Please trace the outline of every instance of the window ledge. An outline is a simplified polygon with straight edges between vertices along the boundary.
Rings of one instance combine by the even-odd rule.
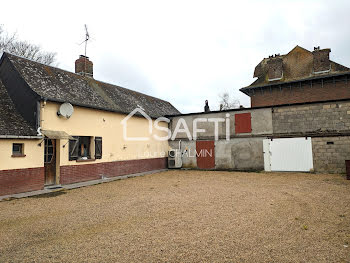
[[[26,155],[24,154],[15,154],[11,155],[11,157],[26,157]]]
[[[97,159],[77,159],[76,162],[89,162],[94,161]]]

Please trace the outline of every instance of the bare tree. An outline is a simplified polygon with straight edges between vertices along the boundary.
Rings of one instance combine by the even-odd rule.
[[[226,110],[238,108],[240,107],[240,103],[239,100],[233,99],[228,92],[224,92],[220,94],[219,93],[220,105],[220,111],[222,110]]]
[[[44,64],[51,65],[55,63],[56,59],[56,53],[43,51],[39,45],[32,44],[26,41],[18,40],[16,33],[10,34],[5,31],[3,25],[0,25],[0,52],[7,52],[39,62]]]

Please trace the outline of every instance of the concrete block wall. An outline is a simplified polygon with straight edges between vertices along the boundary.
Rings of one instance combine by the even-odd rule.
[[[342,102],[322,103],[279,107],[274,107],[272,116],[273,130],[274,134],[285,133],[285,134],[305,132],[309,132],[342,131],[342,132],[350,130],[350,100]]]
[[[224,140],[215,141],[215,169],[222,170],[264,170],[263,141],[266,137],[260,137],[256,138],[235,138],[228,141]],[[314,171],[318,173],[345,173],[345,160],[350,159],[350,136],[335,136],[331,137],[312,137],[312,147]],[[197,168],[196,147],[196,141],[181,141],[181,152],[184,153],[183,158],[183,168]],[[174,141],[169,143],[171,148],[179,148],[179,141]]]
[[[314,168],[315,172],[324,173],[345,173],[345,160],[350,159],[350,136],[339,136],[337,137],[316,137],[312,138],[312,145]]]
[[[350,136],[339,136],[335,133],[340,132],[344,134],[350,133],[350,100],[344,101],[315,103],[311,104],[282,106],[272,108],[256,109],[251,109],[252,117],[252,134],[245,134],[244,138],[234,134],[229,141],[222,139],[215,141],[215,169],[221,169],[244,170],[264,170],[264,161],[262,145],[262,141],[269,136],[275,136],[284,135],[294,137],[300,137],[302,133],[313,133],[312,137],[314,170],[321,173],[345,173],[345,160],[350,158]],[[179,140],[182,140],[181,145],[181,152],[189,152],[183,156],[183,168],[197,168],[196,147],[196,142],[183,139],[180,133],[176,141],[169,141],[170,148],[179,148]],[[183,116],[192,132],[192,122],[194,118],[207,118],[224,117],[224,112],[218,113]],[[213,127],[209,127],[206,132],[198,137],[198,139],[207,140],[214,140]],[[230,120],[232,129],[234,130],[234,114],[248,111],[232,111]],[[179,118],[177,117],[172,120],[171,126],[173,131],[175,125]],[[221,136],[225,129],[225,125],[219,128]],[[198,128],[208,128],[203,125]],[[327,137],[314,137],[322,135]]]
[[[264,170],[263,143],[263,139],[266,137],[260,137],[258,138],[237,138],[229,140],[221,140],[215,141],[215,169],[224,170]],[[181,152],[183,155],[182,159],[183,163],[183,168],[197,168],[196,145],[196,141],[187,141],[183,140],[180,144]],[[175,149],[179,149],[179,141],[170,141],[169,143],[171,148]]]
[[[169,141],[169,144],[170,148],[175,149],[181,149],[181,153],[183,153],[183,157],[182,160],[183,164],[182,167],[185,168],[197,168],[197,159],[195,153],[196,155],[196,141],[185,141],[185,140],[180,142],[178,141]]]
[[[197,114],[185,115],[171,118],[170,128],[173,135],[176,126],[180,119],[184,119],[191,135],[193,135],[193,121],[197,118],[205,119],[206,120],[210,118],[219,118],[226,119],[226,116],[228,113],[230,121],[230,125],[229,129],[231,137],[246,135],[255,135],[272,134],[272,115],[271,108],[265,108],[261,109],[239,110],[235,110],[224,112],[215,112],[204,114]],[[247,133],[235,134],[235,114],[247,113],[251,113],[251,119],[252,133]],[[200,139],[214,139],[214,122],[209,122],[203,121],[197,123],[197,129],[205,129],[206,132],[198,133],[197,138]],[[226,138],[226,121],[224,122],[220,122],[218,126],[219,138]],[[183,132],[179,132],[176,137],[176,139],[187,139],[187,135]],[[182,125],[179,127],[184,128]]]
[[[219,140],[215,142],[215,165],[216,169],[248,170],[264,170],[263,142],[263,138],[239,138],[235,139],[232,139],[228,141],[224,140]]]

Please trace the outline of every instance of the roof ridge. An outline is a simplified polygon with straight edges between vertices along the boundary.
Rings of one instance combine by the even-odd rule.
[[[24,80],[29,86],[39,97],[58,102],[69,102],[75,105],[103,110],[121,112],[119,113],[127,114],[140,103],[143,107],[147,108],[147,112],[153,117],[158,117],[167,114],[179,112],[170,102],[141,92],[126,88],[120,86],[77,74],[60,68],[48,65],[15,55],[6,52],[2,57],[1,61],[6,57],[13,66],[13,70],[17,71]]]
[[[286,56],[292,52],[297,48],[303,49],[304,50],[310,53],[312,53],[312,52],[305,48],[301,46],[297,45],[292,49],[286,54],[285,53]]]
[[[46,67],[51,67],[49,68],[60,70],[77,76],[89,81],[90,80],[113,86],[119,88],[134,92],[152,98],[171,104],[170,102],[163,99],[137,91],[127,88],[120,86],[116,84],[110,83],[96,79],[92,78],[86,77],[77,73],[75,73],[71,71],[57,67],[49,65],[21,56],[4,51],[3,54],[4,54],[17,57],[23,59],[39,64]]]

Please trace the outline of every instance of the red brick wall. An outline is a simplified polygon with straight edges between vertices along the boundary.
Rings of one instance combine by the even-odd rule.
[[[251,107],[269,106],[287,104],[302,103],[309,102],[322,101],[344,99],[350,98],[350,79],[346,82],[345,80],[333,82],[332,80],[328,81],[322,85],[320,81],[316,82],[313,82],[312,87],[310,82],[304,83],[300,86],[294,84],[291,89],[289,86],[284,85],[282,90],[277,86],[271,87],[271,91],[269,87],[263,89],[263,92],[259,89],[256,90],[254,95],[251,96]]]
[[[68,184],[92,180],[101,179],[102,175],[108,177],[112,177],[130,174],[143,172],[155,170],[164,169],[167,167],[167,158],[154,158],[152,159],[142,159],[138,160],[118,161],[114,162],[98,163],[94,164],[92,163],[80,165],[61,166],[60,171],[60,180],[61,184]]]
[[[39,168],[16,169],[8,170],[0,170],[0,196],[24,192],[39,190],[44,188],[44,166]]]

